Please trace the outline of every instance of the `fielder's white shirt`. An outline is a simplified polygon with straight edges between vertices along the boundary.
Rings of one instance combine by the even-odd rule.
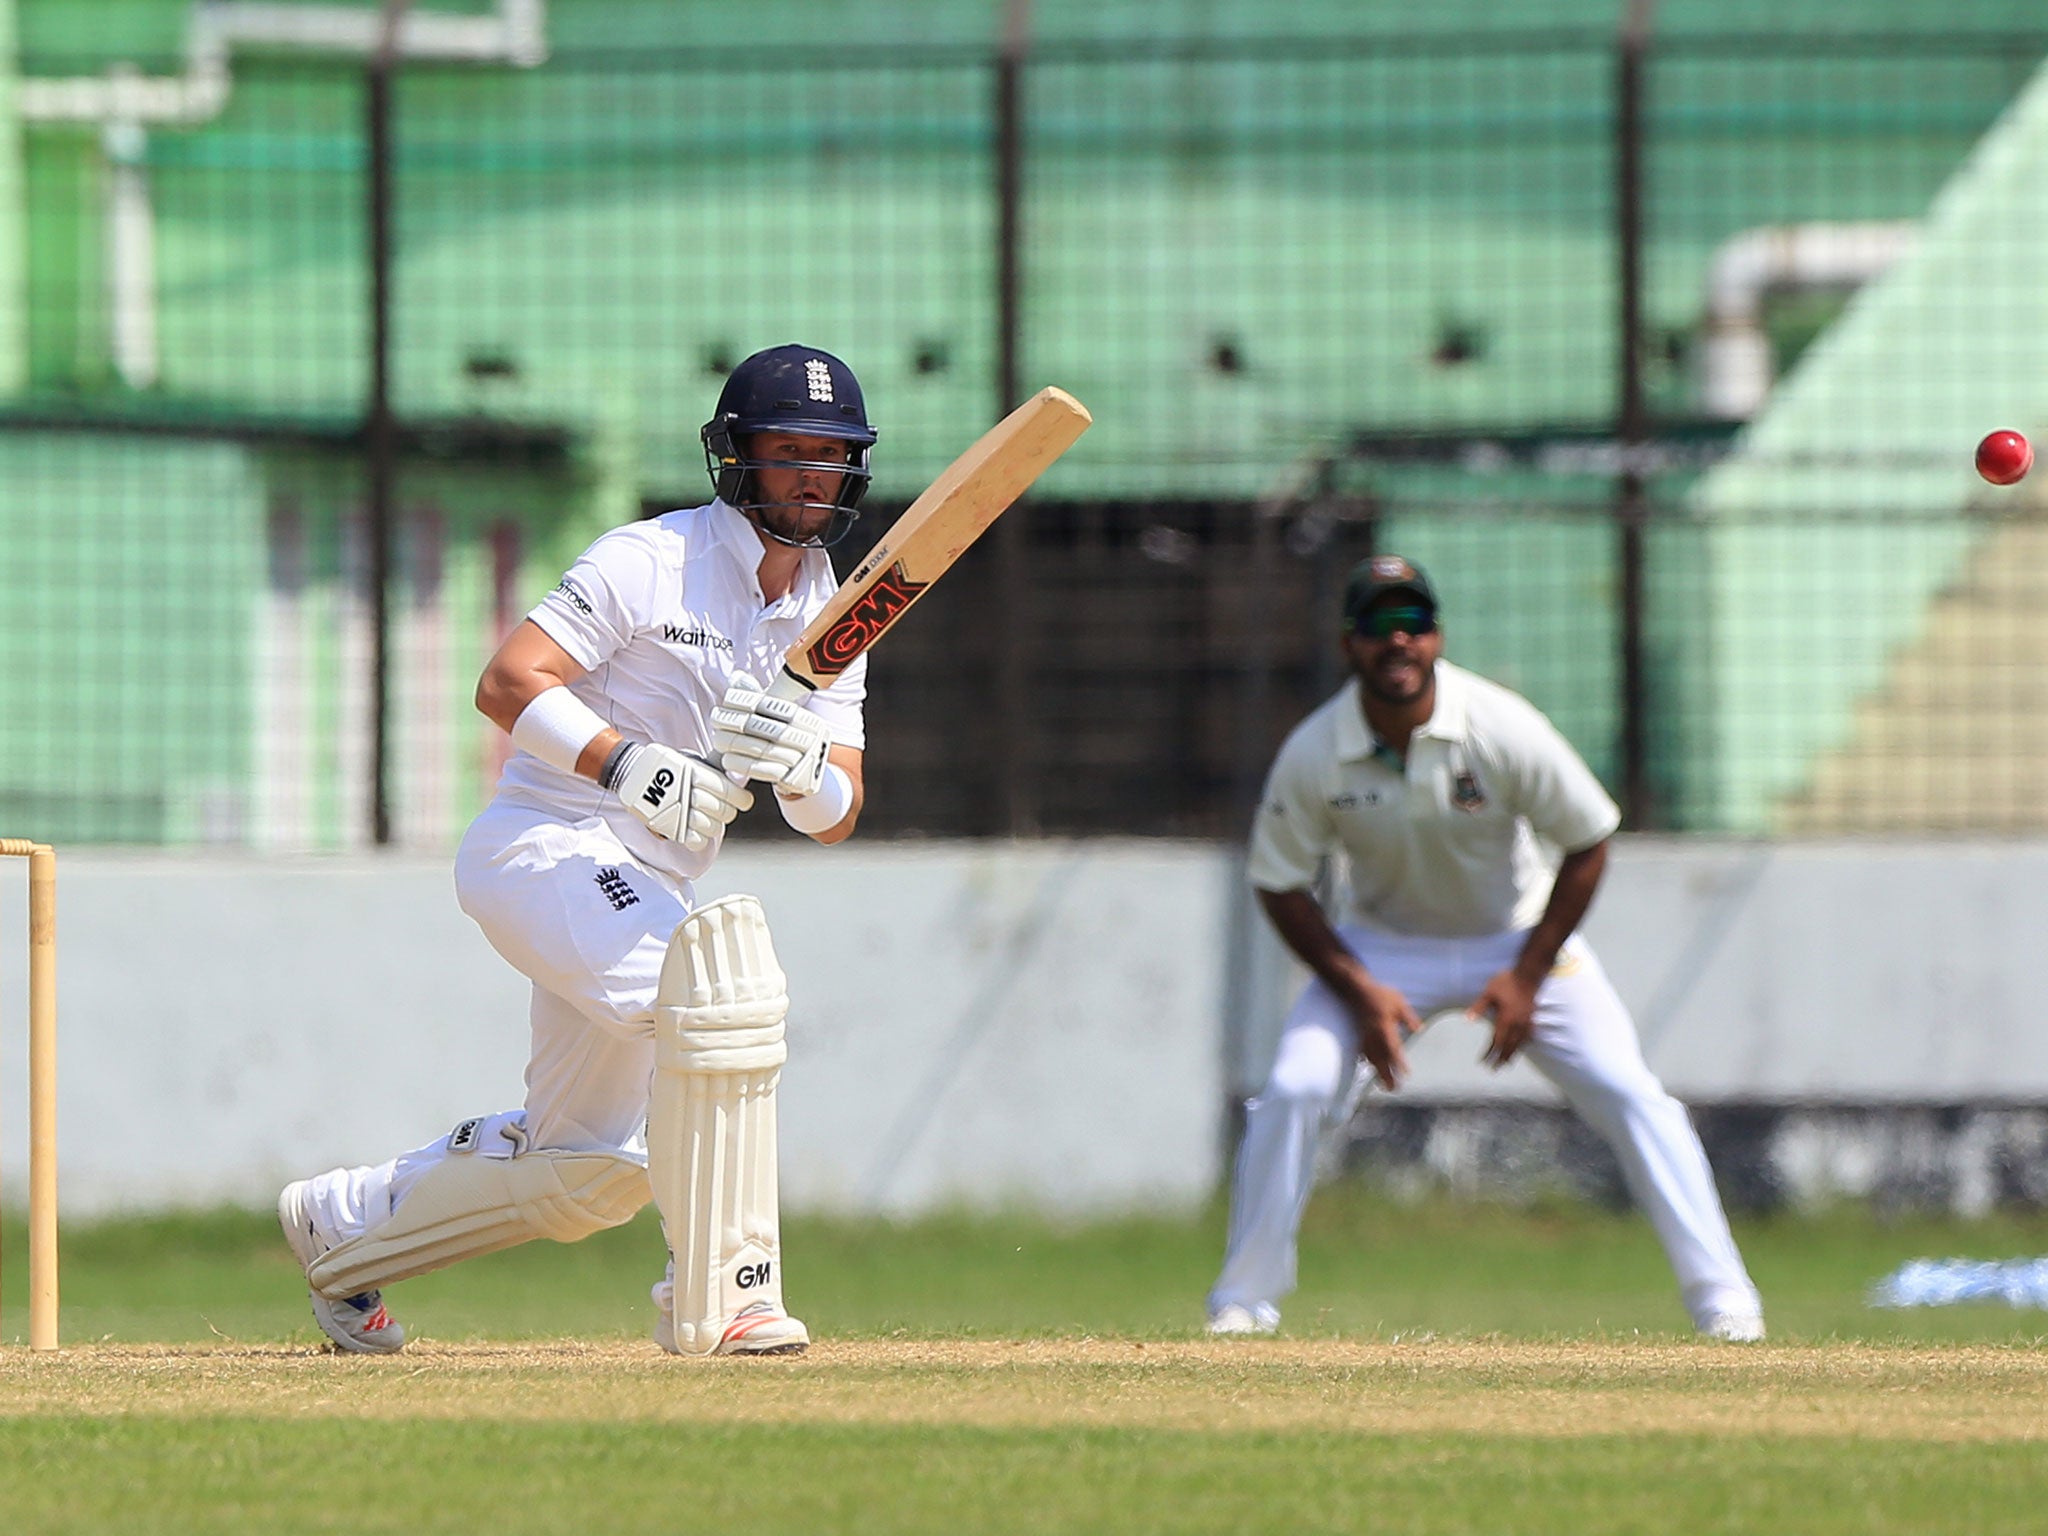
[[[1619,827],[1620,811],[1576,752],[1541,712],[1514,692],[1441,660],[1436,663],[1433,716],[1413,733],[1404,764],[1376,740],[1366,722],[1355,678],[1294,729],[1275,758],[1254,824],[1248,865],[1252,885],[1274,891],[1311,889],[1322,857],[1340,851],[1349,859],[1350,917],[1370,927],[1394,933],[1448,937],[1479,936],[1532,927],[1542,914],[1554,876],[1553,856],[1544,845],[1570,853],[1599,843]]]
[[[786,650],[837,590],[837,580],[824,550],[807,550],[789,595],[770,604],[757,578],[764,546],[750,521],[716,499],[710,504],[619,527],[599,537],[528,616],[587,671],[570,691],[627,738],[708,756],[713,748],[710,715],[735,671],[744,670],[763,686],[776,676]],[[558,814],[568,822],[601,815],[636,856],[686,882],[705,872],[718,845],[695,854],[655,835],[607,789],[515,750],[499,778],[498,799]],[[826,721],[837,744],[863,748],[866,657],[862,655],[833,684],[810,695],[809,707]]]

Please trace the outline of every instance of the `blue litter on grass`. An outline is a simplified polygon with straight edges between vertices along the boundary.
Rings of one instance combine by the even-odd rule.
[[[2013,1307],[2048,1308],[2048,1258],[2006,1260],[1932,1259],[1913,1259],[1872,1287],[1869,1300],[1871,1306],[1894,1308],[1946,1305],[1970,1301],[2002,1301]]]

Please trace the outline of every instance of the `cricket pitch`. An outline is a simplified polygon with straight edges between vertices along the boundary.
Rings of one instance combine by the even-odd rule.
[[[2048,1350],[2025,1347],[1801,1343],[1730,1346],[1689,1342],[1453,1340],[824,1340],[800,1358],[673,1360],[643,1341],[504,1344],[421,1341],[396,1357],[347,1357],[309,1346],[82,1344],[48,1356],[0,1352],[0,1416],[142,1414],[458,1420],[469,1417],[577,1422],[802,1423],[1362,1432],[1380,1435],[1463,1433],[1540,1438],[1657,1434],[1857,1438],[1928,1442],[2033,1442],[2048,1439]]]

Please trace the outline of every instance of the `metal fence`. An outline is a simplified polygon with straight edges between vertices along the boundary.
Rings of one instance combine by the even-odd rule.
[[[882,431],[875,502],[900,507],[1012,399],[1054,381],[1092,406],[1098,426],[876,655],[868,827],[902,833],[1236,834],[1279,735],[1336,682],[1335,591],[1350,560],[1391,547],[1427,564],[1445,594],[1449,654],[1528,692],[1587,754],[1640,826],[1750,833],[2009,828],[2048,825],[2048,656],[2037,482],[1995,493],[1969,476],[1969,447],[1991,427],[2048,428],[2039,252],[2048,246],[2043,37],[1658,37],[1627,31],[1157,45],[577,53],[476,68],[235,54],[212,115],[153,121],[144,87],[186,65],[143,60],[125,97],[105,58],[29,57],[0,104],[0,186],[22,213],[0,268],[0,820],[50,839],[298,847],[446,844],[486,795],[505,745],[467,702],[489,650],[603,526],[707,497],[696,436],[726,368],[752,349],[801,337],[853,362]]]

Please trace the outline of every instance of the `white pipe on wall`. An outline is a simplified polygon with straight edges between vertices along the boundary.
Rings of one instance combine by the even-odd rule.
[[[186,35],[186,71],[178,77],[147,77],[126,68],[103,76],[70,79],[22,78],[17,87],[20,116],[30,122],[99,125],[120,121],[151,125],[188,126],[213,119],[227,103],[232,80],[229,57],[236,46],[368,55],[381,41],[383,16],[375,7],[259,5],[231,0],[204,0],[193,8]],[[493,14],[472,16],[410,11],[400,19],[397,46],[402,58],[534,66],[546,60],[545,0],[500,0]]]
[[[473,16],[408,10],[399,20],[397,46],[401,57],[485,63],[504,62],[527,68],[545,61],[545,0],[500,0],[493,14]],[[310,7],[211,0],[196,7],[195,25],[203,19],[228,43],[368,54],[380,44],[385,19],[378,8]]]
[[[154,290],[155,258],[154,219],[143,158],[147,138],[141,126],[132,122],[114,122],[102,129],[102,143],[107,165],[104,229],[114,365],[122,379],[133,388],[147,388],[157,381],[159,366]]]
[[[145,161],[147,127],[192,127],[216,118],[226,106],[232,87],[231,54],[237,46],[367,56],[382,44],[385,16],[380,8],[243,3],[239,0],[200,0],[187,21],[184,74],[171,77],[145,77],[131,65],[117,64],[103,76],[79,78],[20,78],[14,83],[18,115],[25,124],[100,126],[108,167],[106,219],[112,353],[118,373],[131,388],[148,388],[158,378],[154,228]],[[405,59],[536,66],[547,58],[545,0],[499,0],[492,15],[455,15],[407,10],[398,20],[396,51]]]
[[[26,171],[21,126],[18,115],[19,69],[15,0],[0,0],[0,396],[17,394],[28,382],[28,295],[26,218]]]
[[[1765,226],[1743,231],[1724,242],[1710,258],[1706,299],[1706,334],[1701,363],[1702,405],[1708,414],[1725,419],[1745,420],[1759,411],[1774,385],[1774,366],[1762,316],[1765,302],[1773,292],[1857,286],[1886,270],[1911,244],[1917,227],[1911,222],[1868,222]]]

